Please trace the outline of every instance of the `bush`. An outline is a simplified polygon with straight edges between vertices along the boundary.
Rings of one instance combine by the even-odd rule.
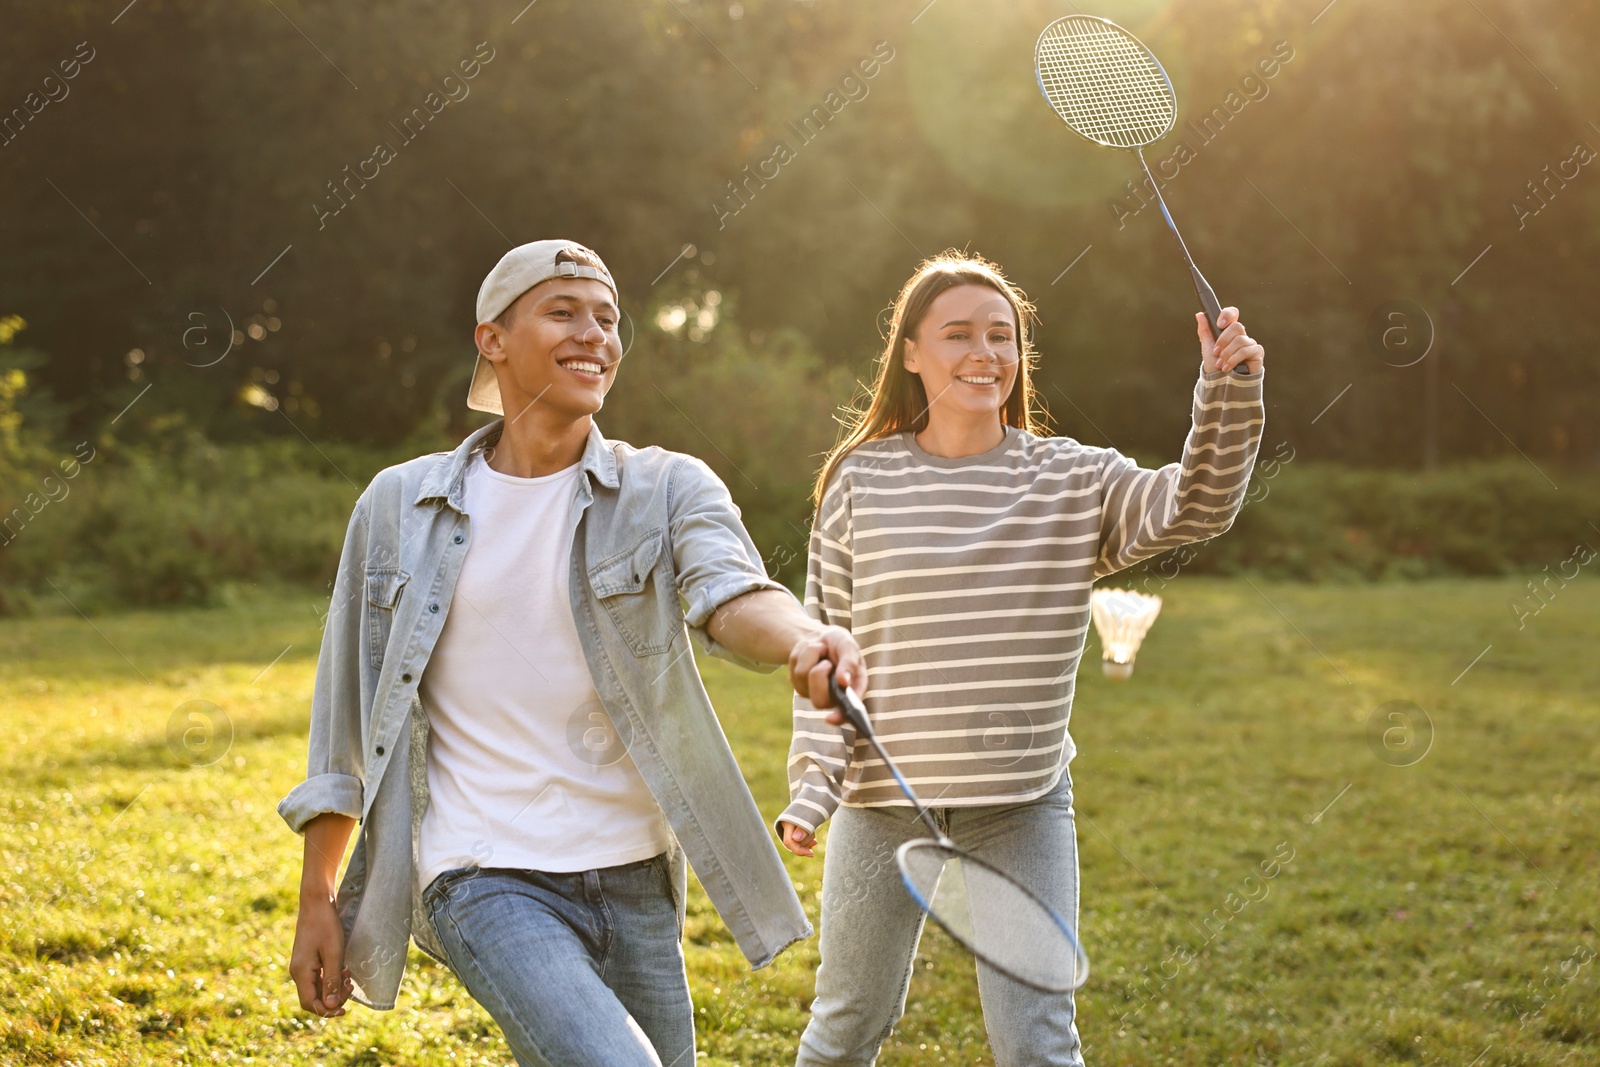
[[[85,445],[21,477],[14,470],[0,487],[1,499],[23,502],[11,511],[0,549],[0,611],[21,612],[42,608],[40,601],[66,598],[83,611],[119,606],[214,603],[228,583],[261,581],[324,582],[332,578],[351,507],[359,491],[310,447],[283,442],[221,447],[191,437],[175,448],[114,450]],[[86,458],[70,478],[61,465]]]
[[[1232,574],[1249,571],[1272,577],[1311,581],[1401,579],[1448,575],[1490,576],[1537,569],[1564,561],[1580,543],[1600,547],[1600,531],[1591,523],[1600,517],[1600,478],[1559,474],[1559,491],[1519,459],[1479,463],[1429,473],[1351,469],[1333,464],[1284,463],[1274,471],[1264,453],[1245,506],[1230,531],[1213,541],[1192,548],[1186,561],[1182,549],[1135,569],[1133,577],[1170,577],[1178,566],[1186,573]]]
[[[458,443],[424,427],[405,445],[383,450],[287,439],[218,446],[174,420],[151,431],[135,446],[106,436],[72,445],[42,446],[38,426],[49,410],[41,397],[27,410],[22,363],[11,348],[12,365],[0,391],[0,614],[67,609],[62,596],[83,611],[126,606],[216,603],[233,583],[276,581],[321,584],[332,579],[353,501],[379,468]],[[1586,502],[1600,501],[1600,478],[1559,473],[1559,492],[1520,460],[1473,464],[1431,474],[1353,469],[1269,453],[1261,458],[1245,507],[1231,530],[1218,539],[1171,552],[1120,577],[1153,589],[1176,573],[1255,574],[1308,581],[1406,579],[1443,575],[1494,575],[1561,564],[1579,544],[1600,545],[1600,516]],[[696,293],[659,309],[664,325],[642,330],[597,421],[608,436],[700,455],[726,482],[772,575],[797,590],[803,585],[811,511],[808,494],[822,455],[837,439],[837,407],[856,385],[845,371],[827,369],[796,334],[764,338],[739,330],[711,293]],[[670,322],[712,324],[675,331]]]
[[[13,518],[0,537],[0,614],[66,609],[62,593],[84,612],[118,607],[217,603],[231,583],[279,581],[320,585],[332,579],[354,498],[379,468],[425,449],[385,453],[281,441],[223,447],[192,437],[164,450],[100,450],[68,480],[58,466],[71,450],[21,469],[0,464],[0,500],[29,514],[25,525]],[[1178,573],[1253,574],[1307,581],[1360,581],[1529,572],[1566,560],[1578,544],[1600,547],[1588,502],[1600,500],[1600,483],[1561,473],[1559,493],[1519,462],[1472,465],[1427,475],[1297,463],[1285,465],[1275,477],[1257,476],[1250,499],[1229,533],[1142,564],[1116,580],[1155,588]],[[724,476],[771,571],[795,589],[803,581],[811,474],[834,432],[822,397],[840,395],[805,356],[777,351],[748,359],[712,350],[669,386],[646,377],[601,418],[606,433],[641,443],[658,443],[702,456]]]

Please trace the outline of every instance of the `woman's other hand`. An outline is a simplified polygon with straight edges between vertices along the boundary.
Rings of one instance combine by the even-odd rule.
[[[794,824],[785,821],[780,823],[782,832],[781,841],[785,848],[796,855],[811,858],[816,841],[814,834]]]

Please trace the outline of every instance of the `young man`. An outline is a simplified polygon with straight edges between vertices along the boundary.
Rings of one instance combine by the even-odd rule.
[[[593,421],[621,361],[616,286],[596,253],[569,241],[541,241],[514,248],[490,272],[477,295],[476,362],[467,404],[503,416],[455,448],[382,471],[358,500],[342,552],[313,692],[308,778],[279,804],[280,815],[306,839],[299,915],[290,971],[306,1010],[337,1017],[348,998],[383,1011],[394,1007],[409,940],[447,964],[500,1025],[520,1065],[694,1065],[693,1017],[681,950],[687,859],[753,967],[812,932],[701,685],[688,639],[747,667],[787,662],[794,691],[826,703],[829,669],[860,690],[867,676],[856,643],[843,628],[818,624],[766,572],[723,483],[697,458],[605,440]],[[357,818],[362,830],[336,895],[335,873]]]

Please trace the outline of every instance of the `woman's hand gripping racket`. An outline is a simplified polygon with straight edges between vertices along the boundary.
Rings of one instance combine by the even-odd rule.
[[[904,886],[921,908],[975,957],[1010,978],[1041,992],[1060,993],[1078,989],[1088,979],[1089,963],[1070,925],[1043,901],[1004,872],[956,846],[938,826],[876,737],[859,696],[829,676],[830,694],[846,718],[873,747],[934,837],[903,843],[895,853]]]
[[[1161,64],[1139,39],[1111,20],[1074,14],[1049,23],[1035,45],[1036,74],[1041,92],[1070,130],[1099,145],[1135,151],[1162,213],[1189,267],[1197,296],[1215,337],[1221,339],[1221,303],[1191,257],[1142,154],[1142,148],[1169,133],[1177,115],[1175,92]],[[1249,374],[1249,366],[1241,361],[1233,370]]]

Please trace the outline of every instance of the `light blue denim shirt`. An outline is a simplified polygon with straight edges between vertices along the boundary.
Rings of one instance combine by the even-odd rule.
[[[768,670],[715,643],[705,628],[717,606],[750,590],[785,588],[769,578],[725,486],[703,462],[691,456],[606,440],[594,426],[584,449],[574,508],[569,589],[574,620],[600,701],[673,830],[672,879],[682,925],[687,860],[752,966],[764,966],[786,947],[813,932],[703,688],[689,643],[691,633],[707,652],[758,670]],[[421,905],[415,867],[417,829],[427,805],[427,717],[418,699],[418,685],[451,607],[453,590],[471,539],[471,518],[463,509],[463,474],[471,457],[499,439],[503,419],[474,432],[453,451],[419,458],[380,472],[357,501],[345,540],[323,636],[312,701],[307,779],[282,799],[277,810],[297,834],[316,815],[334,811],[360,819],[360,833],[336,895],[356,1001],[379,1010],[394,1008],[409,941],[444,961]]]

